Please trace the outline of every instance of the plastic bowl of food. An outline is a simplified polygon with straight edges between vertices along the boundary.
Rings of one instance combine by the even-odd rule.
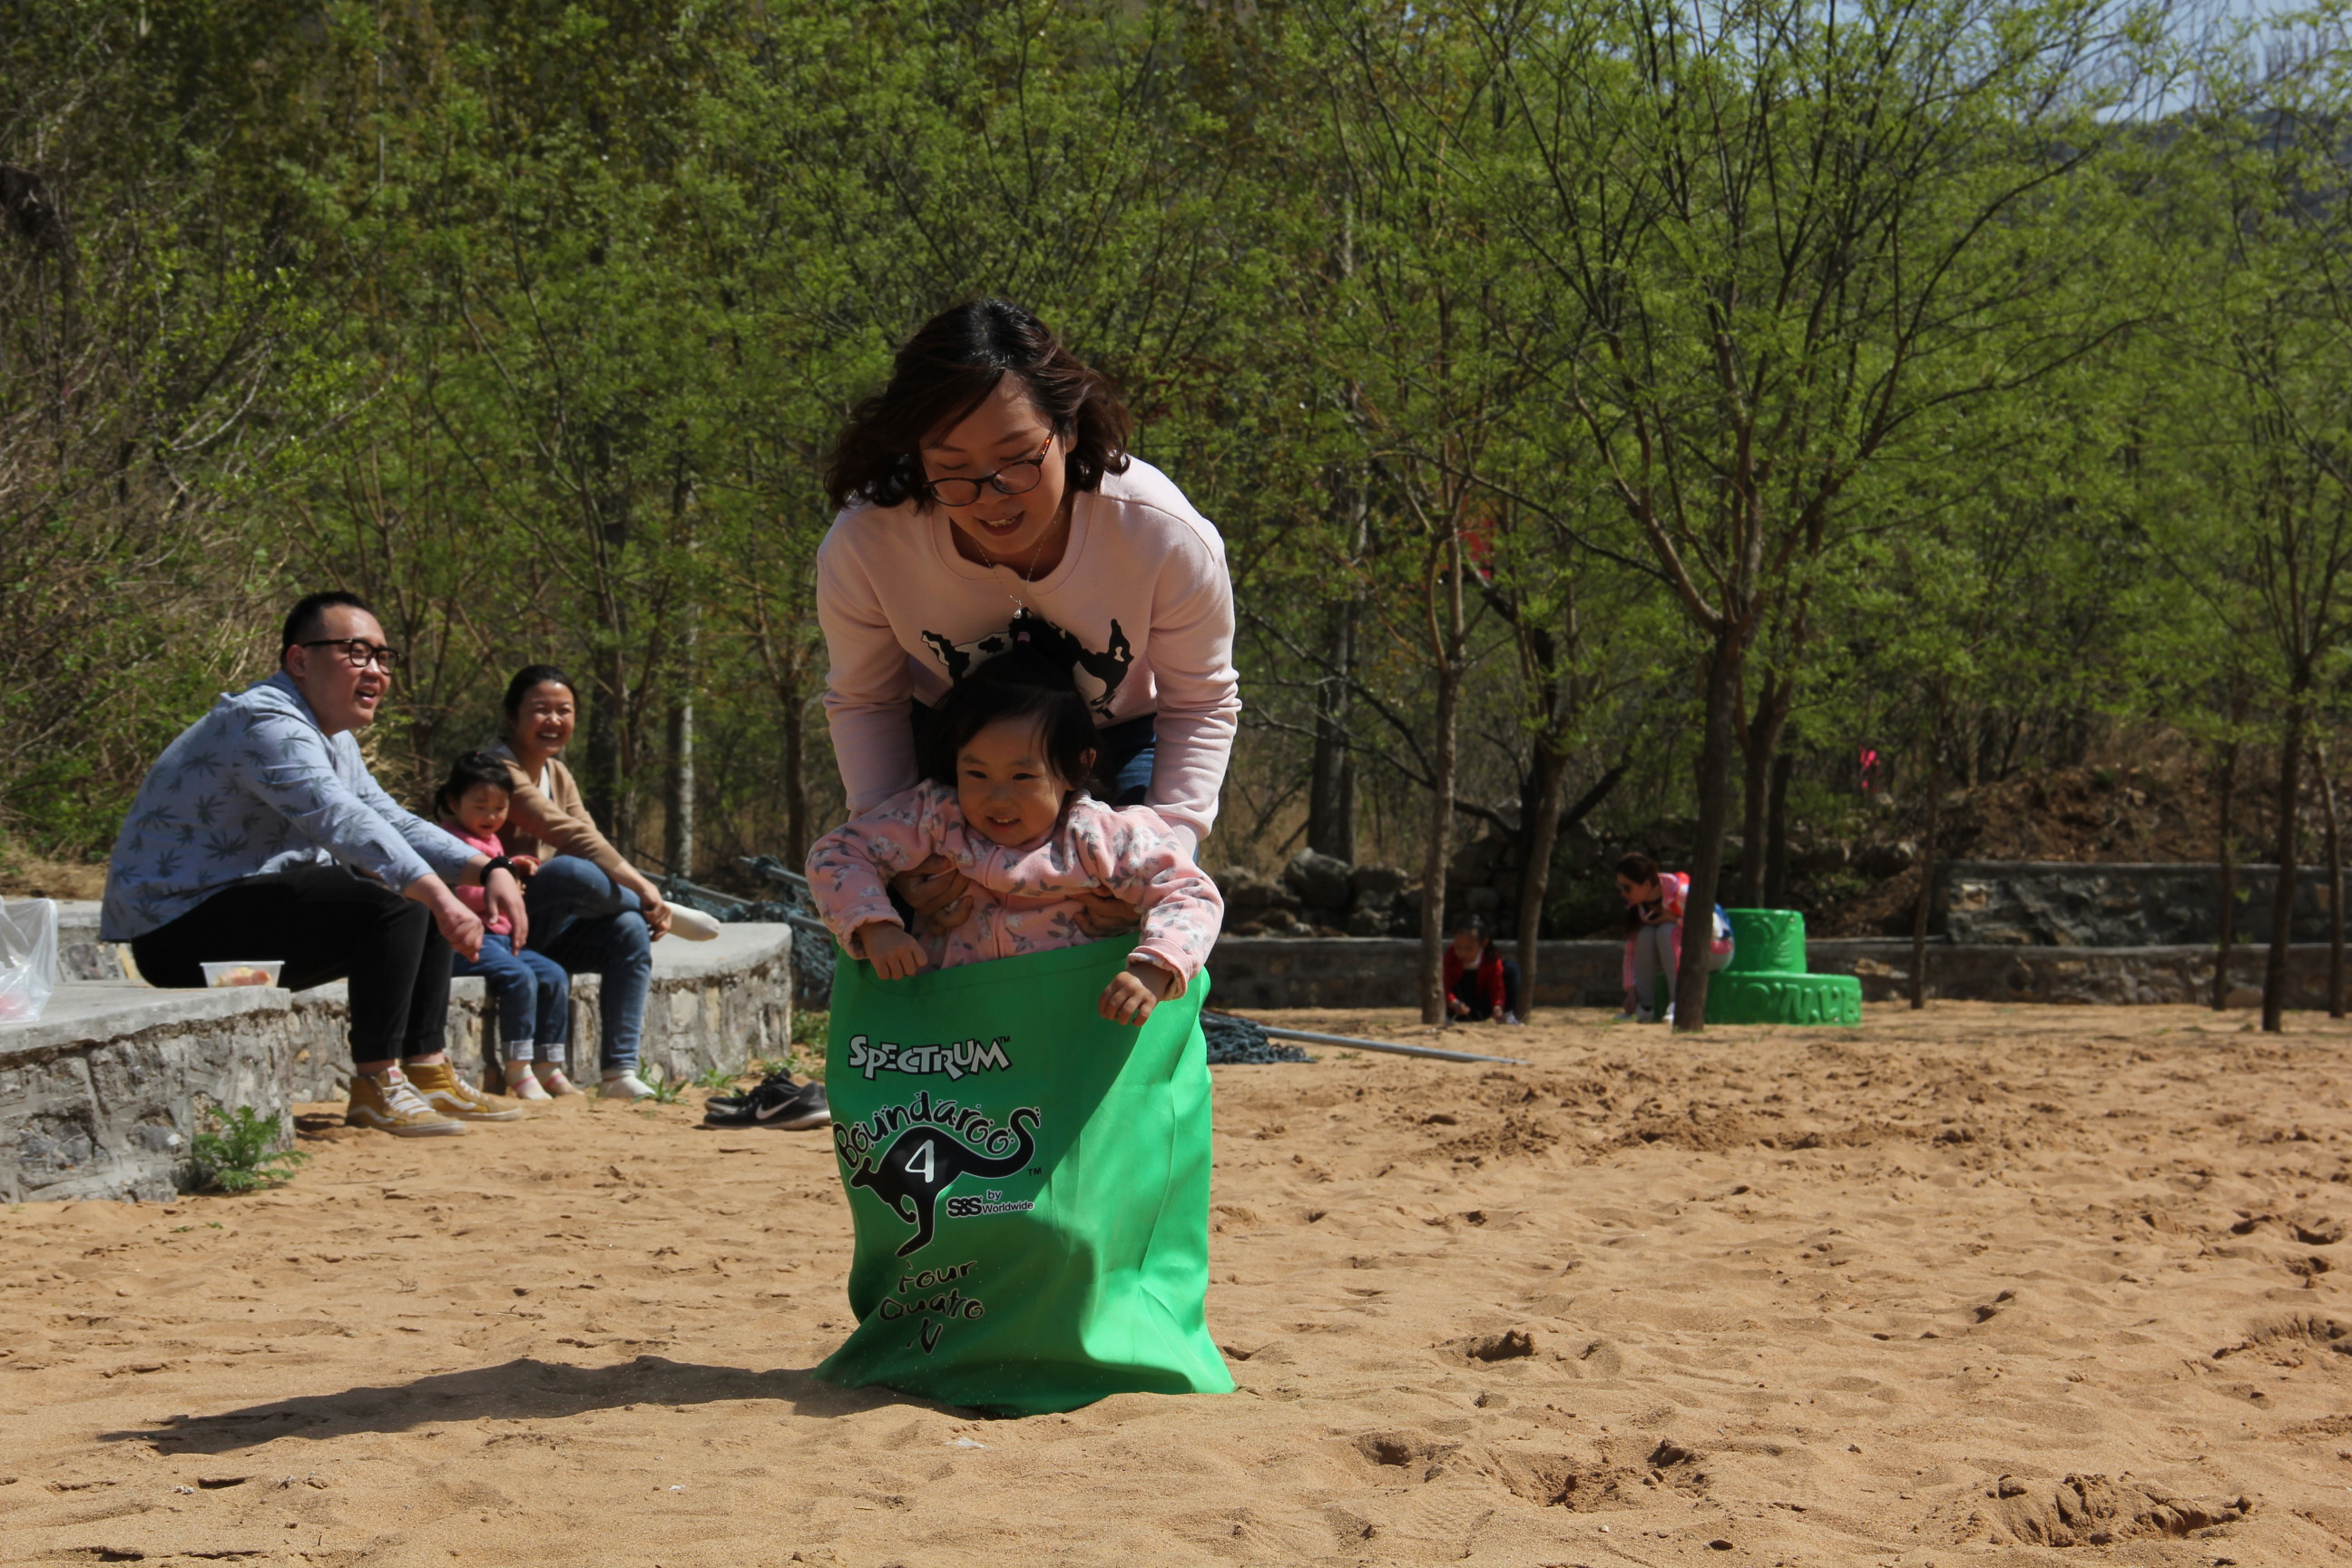
[[[277,986],[284,961],[244,961],[240,962],[207,962],[201,964],[207,986],[214,988],[238,986]]]

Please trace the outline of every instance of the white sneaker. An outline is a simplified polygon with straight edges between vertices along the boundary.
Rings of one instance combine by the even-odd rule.
[[[672,902],[668,907],[670,918],[668,933],[689,941],[703,942],[713,940],[720,933],[721,922],[700,910]]]
[[[518,1100],[546,1102],[553,1099],[534,1075],[530,1062],[527,1059],[509,1061],[504,1075],[504,1094]]]
[[[652,1098],[655,1090],[640,1079],[634,1070],[604,1075],[600,1090],[601,1098],[626,1100],[635,1100]]]

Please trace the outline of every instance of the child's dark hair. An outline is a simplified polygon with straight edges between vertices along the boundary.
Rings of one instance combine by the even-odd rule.
[[[1091,782],[1098,735],[1090,711],[1066,669],[1024,646],[990,659],[969,673],[934,709],[918,741],[918,764],[923,777],[951,787],[957,784],[957,758],[969,741],[988,725],[1005,719],[1034,719],[1039,726],[1043,760],[1066,788],[1083,788]]]
[[[452,815],[458,801],[476,785],[488,784],[503,791],[511,791],[510,774],[506,763],[486,752],[473,751],[460,755],[453,763],[449,774],[434,795],[432,804],[435,816],[445,816]]]
[[[1613,873],[1639,886],[1657,881],[1660,876],[1660,868],[1656,861],[1647,854],[1640,851],[1631,851],[1618,861]]]

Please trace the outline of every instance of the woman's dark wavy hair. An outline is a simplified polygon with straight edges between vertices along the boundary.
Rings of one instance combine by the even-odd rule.
[[[452,814],[456,805],[471,788],[483,784],[493,784],[502,791],[510,791],[510,777],[507,764],[500,759],[482,751],[473,751],[460,755],[453,762],[449,774],[436,791],[431,803],[435,816],[446,816]]]
[[[577,688],[568,676],[557,667],[544,664],[525,666],[514,676],[506,691],[503,700],[504,710],[510,720],[519,716],[520,706],[531,690],[541,684],[559,684],[572,691],[577,700]]]
[[[918,766],[923,777],[953,788],[957,784],[957,757],[971,738],[991,723],[1008,719],[1033,719],[1038,723],[1045,763],[1067,788],[1084,788],[1090,784],[1098,751],[1097,731],[1090,710],[1066,668],[1024,646],[998,656],[974,668],[933,710],[918,742]]]
[[[886,388],[856,405],[824,469],[827,495],[836,510],[860,500],[888,508],[911,500],[930,504],[918,451],[924,438],[951,426],[992,394],[1007,374],[1017,377],[1065,447],[1066,482],[1072,491],[1094,491],[1105,475],[1126,472],[1130,416],[1110,381],[1076,358],[1045,323],[1025,309],[1001,300],[986,299],[954,306],[931,318],[898,351]]]

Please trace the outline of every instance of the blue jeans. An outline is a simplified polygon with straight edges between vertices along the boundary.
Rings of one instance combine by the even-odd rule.
[[[1156,715],[1145,715],[1099,729],[1097,770],[1112,795],[1106,804],[1118,807],[1142,805],[1146,802],[1156,758]]]
[[[486,934],[478,958],[471,961],[457,958],[452,973],[484,977],[497,1012],[503,1059],[527,1062],[536,1054],[539,1059],[561,1063],[569,1026],[569,974],[560,964],[534,949],[515,952],[510,933]]]
[[[650,935],[637,894],[616,884],[589,859],[564,855],[546,861],[532,878],[525,897],[531,944],[570,974],[600,973],[601,1068],[607,1073],[634,1070],[638,1062],[651,973]]]

